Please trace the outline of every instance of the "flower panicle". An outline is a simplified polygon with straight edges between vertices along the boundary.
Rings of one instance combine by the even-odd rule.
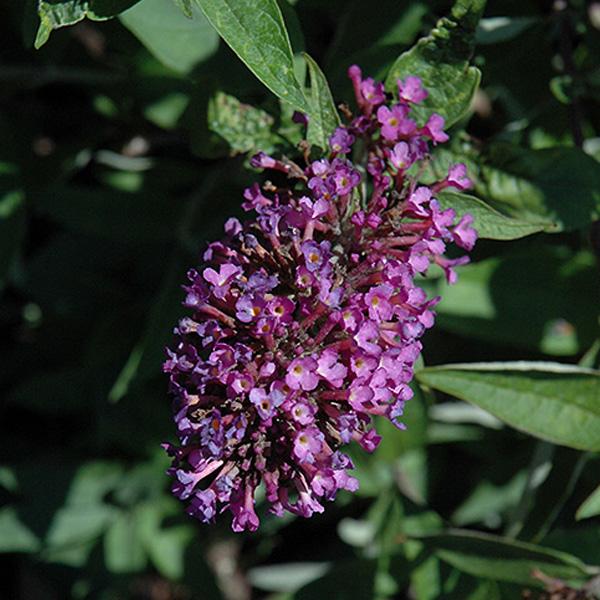
[[[404,405],[413,395],[410,385],[424,332],[434,324],[434,307],[440,298],[429,298],[414,280],[435,264],[443,269],[449,282],[456,280],[455,266],[468,262],[467,256],[452,260],[443,255],[449,243],[471,251],[477,238],[470,214],[458,220],[454,209],[443,209],[435,196],[444,188],[467,189],[472,186],[463,164],[452,165],[444,179],[428,186],[418,184],[420,167],[428,157],[429,145],[447,141],[443,118],[435,113],[422,125],[411,117],[411,108],[428,97],[417,76],[398,82],[398,101],[391,101],[380,82],[365,78],[356,65],[349,69],[359,113],[332,134],[326,155],[303,166],[259,153],[251,159],[252,166],[285,175],[285,186],[255,184],[244,191],[242,207],[256,215],[245,223],[233,218],[225,222],[225,239],[209,244],[203,256],[204,267],[189,270],[184,304],[192,314],[180,320],[163,370],[169,374],[179,445],[164,445],[172,460],[173,493],[187,504],[187,513],[207,523],[227,509],[233,514],[233,531],[256,530],[260,523],[255,508],[255,492],[262,484],[270,512],[280,516],[286,511],[305,517],[324,511],[323,503],[334,499],[338,490],[356,491],[359,482],[351,475],[352,461],[343,450],[352,440],[371,453],[381,440],[373,425],[373,416],[384,416],[401,429]],[[366,169],[351,160],[353,149],[360,140]]]

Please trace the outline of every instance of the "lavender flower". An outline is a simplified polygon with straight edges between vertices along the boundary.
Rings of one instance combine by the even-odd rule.
[[[204,255],[205,266],[189,271],[184,305],[193,312],[175,328],[176,340],[163,367],[169,375],[180,446],[164,445],[172,458],[173,493],[187,503],[188,514],[208,523],[225,510],[232,512],[234,531],[255,530],[259,525],[254,499],[257,486],[263,485],[271,512],[279,516],[285,511],[306,517],[323,510],[322,501],[334,500],[337,490],[356,491],[359,482],[348,473],[354,465],[341,448],[353,440],[371,453],[380,441],[371,417],[385,416],[401,430],[404,403],[410,399],[414,363],[422,348],[420,338],[434,323],[433,309],[439,298],[428,299],[414,278],[435,263],[452,283],[456,278],[454,267],[469,261],[466,256],[451,260],[443,256],[449,242],[470,251],[478,237],[467,214],[457,223],[453,209],[442,210],[434,195],[444,188],[467,189],[471,184],[464,165],[452,165],[446,178],[430,186],[418,186],[411,169],[428,155],[428,142],[441,143],[448,139],[442,117],[434,114],[421,127],[410,117],[411,107],[428,97],[417,77],[398,82],[399,102],[389,104],[382,85],[363,77],[358,66],[349,69],[360,114],[331,135],[330,154],[303,167],[259,153],[252,160],[253,166],[285,174],[290,181],[289,187],[253,186],[244,192],[243,208],[258,215],[244,224],[235,219],[227,220],[224,241],[211,243]],[[357,139],[366,150],[365,166],[373,184],[364,187],[360,169],[348,158]]]

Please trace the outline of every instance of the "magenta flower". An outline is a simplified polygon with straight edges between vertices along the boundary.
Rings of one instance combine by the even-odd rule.
[[[427,98],[428,93],[422,86],[421,78],[414,76],[408,76],[404,82],[400,80],[398,82],[399,97],[406,102],[414,103],[418,104]]]
[[[414,132],[416,128],[416,124],[413,120],[408,118],[409,110],[408,106],[401,104],[396,104],[390,108],[381,105],[377,111],[377,119],[381,125],[381,134],[386,140],[395,141],[402,137],[411,136]]]
[[[381,440],[373,426],[373,416],[384,416],[401,429],[404,404],[410,400],[414,364],[421,350],[421,335],[433,325],[436,298],[430,299],[417,284],[419,274],[436,267],[453,283],[457,266],[468,262],[468,256],[450,259],[443,256],[449,243],[471,250],[477,237],[470,214],[457,221],[454,209],[442,209],[435,194],[446,187],[465,189],[471,185],[463,165],[454,165],[443,180],[424,187],[411,174],[429,154],[429,144],[446,141],[442,117],[435,115],[419,125],[410,117],[411,107],[427,97],[418,78],[410,77],[399,83],[399,102],[389,106],[382,84],[363,78],[357,66],[349,70],[360,114],[332,134],[328,154],[303,166],[258,153],[251,163],[283,181],[277,186],[255,184],[244,192],[242,207],[256,215],[245,223],[233,218],[226,222],[224,240],[211,243],[203,254],[203,266],[189,270],[184,304],[192,313],[180,320],[163,369],[169,374],[179,446],[164,444],[172,459],[173,493],[187,504],[187,513],[207,523],[224,511],[231,512],[233,531],[254,530],[260,525],[255,506],[255,491],[262,484],[268,510],[278,516],[287,511],[305,518],[324,510],[323,502],[333,500],[339,490],[356,491],[359,482],[348,473],[354,467],[342,447],[353,441],[371,453]],[[366,154],[360,166],[349,160],[354,143],[359,141]]]
[[[355,139],[354,137],[346,128],[338,127],[329,139],[329,144],[332,151],[337,154],[341,153],[345,154],[350,152]]]

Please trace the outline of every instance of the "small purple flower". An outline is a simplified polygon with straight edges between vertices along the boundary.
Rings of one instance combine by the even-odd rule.
[[[308,425],[314,422],[314,416],[316,413],[316,409],[313,405],[303,401],[298,401],[300,402],[295,403],[291,410],[291,415],[294,421],[295,421],[302,425]]]
[[[235,306],[237,319],[244,323],[248,323],[258,318],[261,314],[265,306],[265,301],[261,296],[257,294],[245,295],[240,297],[237,301]]]
[[[364,407],[367,402],[371,401],[374,396],[373,390],[368,385],[355,385],[350,388],[348,399],[349,404],[356,410],[360,412],[367,412],[368,409]]]
[[[454,228],[452,233],[455,243],[459,246],[469,251],[472,250],[477,239],[477,231],[471,226],[474,220],[471,214],[465,214]]]
[[[389,153],[390,161],[395,168],[399,170],[406,170],[412,165],[413,159],[409,145],[405,142],[398,142]]]
[[[329,144],[332,151],[337,154],[346,154],[350,152],[355,139],[353,135],[344,127],[338,127],[329,139]]]
[[[310,272],[314,272],[320,269],[328,258],[330,246],[328,242],[323,242],[319,244],[313,241],[303,242],[301,247],[305,262],[305,266]]]
[[[229,290],[230,284],[233,279],[243,271],[237,266],[229,264],[222,264],[218,273],[213,268],[208,268],[203,271],[203,278],[210,284],[212,284],[211,291],[218,298],[224,298]]]
[[[362,325],[354,338],[360,348],[364,349],[368,354],[375,355],[379,355],[381,352],[381,348],[378,343],[379,337],[379,329],[376,323],[370,320]]]
[[[401,136],[406,136],[410,135],[415,131],[416,127],[415,123],[411,119],[407,118],[408,112],[408,107],[398,104],[389,109],[387,106],[381,106],[377,111],[377,118],[381,126],[381,133],[384,139],[391,141],[396,141]]]
[[[291,322],[295,306],[294,302],[285,297],[276,297],[269,301],[266,306],[266,313],[276,320],[278,323],[287,324]]]
[[[346,366],[339,362],[339,355],[335,350],[325,349],[317,361],[317,374],[334,387],[338,388],[342,387],[348,370]]]
[[[313,463],[315,459],[315,455],[321,451],[324,438],[322,432],[315,427],[311,427],[301,430],[297,433],[294,439],[293,453],[299,461],[305,461],[309,463]]]
[[[444,118],[437,114],[433,114],[428,120],[423,129],[423,134],[431,138],[434,143],[442,143],[447,141],[449,137],[443,130],[445,122]]]
[[[205,522],[209,522],[213,520],[216,514],[216,493],[210,488],[205,491],[198,491],[192,498],[187,510],[188,514],[197,518]]]
[[[383,84],[379,82],[375,82],[372,78],[367,78],[361,82],[360,87],[361,94],[366,102],[370,105],[374,107],[378,106],[384,102],[385,102],[385,93]]]
[[[270,395],[262,388],[255,388],[250,391],[249,396],[250,401],[255,407],[262,420],[270,419],[275,413],[275,409],[276,407]]]
[[[473,187],[473,182],[467,175],[467,171],[466,167],[462,162],[449,167],[448,176],[445,181],[446,181],[447,185],[452,186],[460,190],[465,190]]]
[[[319,380],[316,371],[318,365],[316,360],[310,357],[294,359],[288,367],[288,372],[285,378],[285,382],[291,389],[296,390],[302,389],[306,391],[314,390],[317,386]]]
[[[393,309],[390,299],[393,293],[393,288],[387,284],[383,284],[371,288],[365,296],[364,300],[368,310],[370,319],[377,322],[386,321],[392,317]]]
[[[414,76],[408,76],[403,83],[400,79],[398,82],[398,90],[400,99],[406,102],[418,104],[427,98],[428,93],[422,86],[421,78]]]

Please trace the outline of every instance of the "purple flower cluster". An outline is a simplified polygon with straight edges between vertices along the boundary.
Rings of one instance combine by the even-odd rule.
[[[381,441],[371,422],[374,415],[387,417],[401,430],[404,403],[412,397],[413,365],[421,350],[420,336],[434,324],[433,308],[439,298],[429,299],[414,280],[434,263],[444,270],[449,281],[455,281],[454,266],[468,262],[468,257],[450,259],[443,256],[448,242],[470,250],[477,239],[470,215],[457,220],[453,209],[443,210],[434,195],[448,186],[462,190],[471,186],[464,165],[452,165],[446,178],[428,187],[417,184],[419,169],[430,145],[447,141],[443,118],[434,114],[422,126],[411,118],[411,107],[428,96],[415,76],[398,82],[399,102],[390,103],[381,83],[363,77],[355,65],[349,71],[360,113],[331,135],[329,154],[305,166],[259,153],[251,160],[254,167],[267,169],[285,182],[280,188],[271,183],[245,189],[243,208],[257,215],[244,224],[233,218],[225,223],[225,239],[210,244],[204,254],[204,267],[189,270],[185,304],[193,316],[181,319],[164,370],[169,373],[180,445],[164,445],[173,459],[173,492],[187,504],[188,513],[207,523],[224,510],[232,511],[234,531],[255,530],[260,523],[255,510],[255,492],[261,484],[272,513],[279,515],[286,511],[306,517],[323,510],[323,501],[332,500],[340,489],[355,491],[359,482],[349,474],[353,463],[341,449],[353,440],[370,453]],[[349,160],[354,145],[360,142],[361,166]]]

